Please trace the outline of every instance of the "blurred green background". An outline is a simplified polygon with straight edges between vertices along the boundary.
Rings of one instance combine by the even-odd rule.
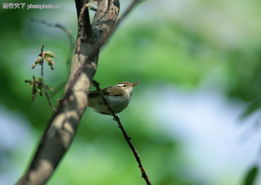
[[[119,28],[100,55],[99,65],[95,78],[104,87],[115,84],[120,81],[141,82],[134,90],[132,101],[127,109],[120,116],[140,155],[153,184],[158,185],[241,185],[247,172],[254,165],[259,165],[260,126],[261,86],[261,1],[225,0],[167,0],[161,1],[147,0],[136,8]],[[0,57],[0,184],[14,184],[24,171],[32,156],[41,134],[46,126],[51,112],[45,99],[38,96],[35,102],[31,103],[31,88],[23,81],[39,74],[39,69],[32,70],[31,65],[38,54],[41,44],[56,54],[54,72],[45,67],[46,82],[54,88],[67,80],[66,59],[69,55],[70,47],[67,37],[61,30],[36,23],[30,22],[31,18],[45,20],[52,23],[63,23],[76,37],[76,15],[73,1],[35,0],[27,0],[26,3],[61,4],[61,9],[28,10],[24,9],[9,10],[3,9],[1,3]],[[144,184],[135,161],[117,126],[110,117],[98,114],[87,108],[72,146],[48,184],[53,185],[133,185]],[[130,1],[123,1],[121,13]],[[53,104],[61,96],[61,92],[52,99]],[[261,184],[260,177],[255,185]]]

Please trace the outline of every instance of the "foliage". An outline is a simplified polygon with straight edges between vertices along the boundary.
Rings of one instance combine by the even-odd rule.
[[[256,166],[252,166],[249,170],[247,174],[243,183],[243,185],[254,185],[256,181],[258,173],[259,173],[259,167],[255,165]]]
[[[151,85],[160,87],[164,85],[178,86],[182,88],[190,90],[198,88],[203,83],[211,83],[215,87],[224,92],[228,99],[237,99],[247,102],[252,102],[242,116],[247,116],[260,110],[261,74],[261,63],[260,46],[261,40],[254,34],[248,34],[248,40],[243,36],[238,36],[234,44],[230,45],[223,40],[219,40],[215,33],[214,27],[208,21],[195,28],[187,25],[193,25],[193,10],[190,14],[181,18],[164,15],[156,25],[156,22],[136,19],[120,27],[108,45],[101,53],[98,70],[95,78],[104,86],[111,85],[121,81],[141,81],[140,85],[134,93],[138,100],[139,93]],[[22,82],[32,76],[33,71],[28,70],[42,43],[56,54],[57,62],[54,72],[50,73],[50,69],[45,69],[46,82],[53,88],[66,81],[67,75],[65,62],[71,46],[67,44],[66,35],[59,30],[30,22],[30,17],[39,17],[48,20],[50,14],[64,14],[63,10],[55,13],[50,10],[40,13],[36,11],[1,11],[0,50],[0,69],[1,79],[0,104],[11,110],[20,112],[28,121],[31,126],[40,134],[45,127],[51,113],[45,98],[39,99],[31,103],[30,89]],[[81,123],[78,133],[78,137],[50,183],[56,185],[77,184],[96,184],[103,185],[118,184],[125,185],[142,184],[138,169],[133,158],[120,133],[110,117],[98,115],[88,109]],[[121,116],[126,127],[139,151],[150,176],[155,185],[189,185],[204,184],[200,179],[193,177],[185,166],[188,160],[183,156],[182,147],[177,141],[173,141],[173,137],[166,134],[161,130],[160,123],[156,124],[146,114],[146,102],[141,106],[131,105]],[[245,14],[251,14],[252,9],[256,16],[250,17],[253,22],[260,20],[260,15],[256,15],[259,10],[255,5],[260,4],[258,1],[249,2],[250,10]],[[197,6],[206,12],[208,7],[214,8],[215,3],[220,4],[225,2],[216,0],[211,3],[204,1],[197,1]],[[54,20],[63,23],[70,28],[74,27],[76,19],[72,15],[67,21],[58,19]],[[246,181],[251,182],[256,173],[257,166],[250,171]],[[61,91],[52,98],[54,105],[62,93]],[[149,1],[140,6],[147,12],[151,11],[145,7],[150,5]],[[73,2],[67,2],[69,7],[73,9]],[[14,158],[20,158],[17,153]],[[146,12],[141,15],[146,17]],[[240,28],[244,29],[242,24]]]

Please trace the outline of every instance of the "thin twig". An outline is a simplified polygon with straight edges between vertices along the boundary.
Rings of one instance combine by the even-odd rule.
[[[151,185],[151,183],[147,174],[143,166],[140,158],[139,155],[131,141],[131,139],[128,135],[121,122],[120,118],[116,115],[111,106],[108,102],[104,96],[103,92],[101,90],[98,82],[94,80],[93,79],[93,84],[99,93],[102,98],[105,105],[106,105],[110,112],[113,117],[113,119],[118,125],[123,135],[125,140],[129,146],[138,164],[138,166],[141,172],[142,176],[144,179],[147,185]]]
[[[48,104],[52,110],[53,111],[55,111],[55,109],[52,103],[51,102],[50,98],[47,92],[46,85],[44,88],[44,94],[47,100]]]
[[[52,104],[49,96],[47,90],[47,85],[45,84],[44,77],[44,62],[42,62],[40,63],[41,69],[41,74],[42,84],[42,88],[44,92],[44,94],[47,100],[48,104],[53,111],[55,110],[54,106]],[[39,56],[43,57],[44,45],[41,46],[43,47],[41,47]]]
[[[48,22],[45,20],[40,19],[36,19],[32,18],[31,20],[30,18],[31,22],[33,22],[46,25],[50,27],[52,27],[57,28],[61,30],[67,35],[70,45],[70,50],[72,51],[74,47],[74,39],[72,34],[71,31],[66,28],[66,26],[65,26],[60,23],[52,23]]]
[[[44,75],[44,71],[43,66],[44,62],[43,61],[40,63],[41,69],[41,77],[43,81]],[[42,44],[39,55],[41,57],[43,57],[44,45]]]

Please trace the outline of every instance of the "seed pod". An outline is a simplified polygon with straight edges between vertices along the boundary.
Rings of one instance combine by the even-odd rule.
[[[55,56],[53,52],[51,51],[46,51],[46,56],[49,57],[54,58]]]

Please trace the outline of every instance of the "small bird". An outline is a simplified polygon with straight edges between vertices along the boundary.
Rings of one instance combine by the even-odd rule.
[[[137,85],[139,83],[137,82],[133,83],[129,82],[121,82],[113,86],[102,89],[101,90],[105,98],[110,105],[114,113],[118,113],[124,110],[128,105],[130,101],[132,95],[133,87]],[[98,91],[90,91],[88,95],[89,99],[89,104],[88,106],[92,108],[97,112],[104,114],[111,115],[111,113],[107,106],[104,102]]]

